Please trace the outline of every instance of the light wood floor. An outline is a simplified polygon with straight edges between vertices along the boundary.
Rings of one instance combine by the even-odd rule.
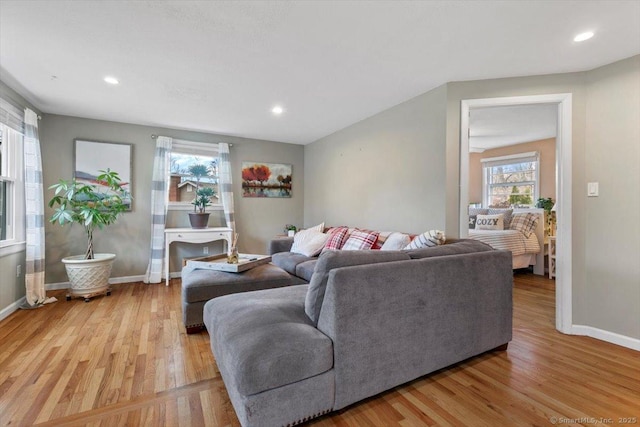
[[[36,310],[16,312],[0,323],[0,425],[25,426],[55,426],[78,425],[103,426],[235,426],[239,425],[209,348],[207,334],[186,335],[181,324],[180,280],[173,280],[171,286],[135,284],[114,285],[111,297],[99,297],[87,304],[80,300],[64,301],[64,291],[49,292],[61,301]],[[605,418],[603,425],[619,425],[622,417],[640,424],[640,356],[638,352],[589,338],[563,335],[554,330],[554,282],[541,277],[519,273],[515,275],[514,310],[514,338],[506,352],[486,354],[432,374],[309,423],[314,426],[471,426],[552,425],[555,416],[556,424],[590,425]]]

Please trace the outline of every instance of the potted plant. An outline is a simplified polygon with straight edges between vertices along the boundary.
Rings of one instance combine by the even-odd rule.
[[[552,215],[552,209],[555,204],[554,200],[551,198],[539,198],[536,203],[536,207],[539,208],[544,209],[545,213],[545,235],[553,235],[555,219],[554,215]]]
[[[62,180],[48,188],[54,190],[55,195],[49,202],[48,206],[56,209],[50,219],[51,223],[58,223],[62,226],[68,223],[79,223],[84,227],[87,240],[87,248],[85,254],[62,258],[71,284],[70,292],[67,296],[67,301],[73,296],[82,296],[87,303],[90,297],[102,293],[110,294],[109,281],[112,264],[117,255],[109,253],[94,253],[93,238],[93,231],[115,223],[119,215],[129,207],[128,202],[131,198],[129,193],[122,186],[118,173],[108,169],[100,170],[100,174],[96,178],[97,185],[75,180],[70,181]]]
[[[293,237],[295,234],[297,230],[297,227],[291,224],[286,224],[284,228],[285,234],[286,232],[289,237]]]
[[[210,213],[205,212],[207,206],[211,205],[211,199],[215,194],[214,190],[209,187],[203,187],[196,190],[196,197],[193,202],[195,212],[189,214],[191,227],[195,229],[207,228]]]
[[[189,169],[190,174],[196,178],[196,197],[192,203],[194,206],[194,212],[189,213],[189,219],[192,228],[197,229],[207,228],[209,216],[210,214],[205,212],[206,206],[210,205],[211,198],[215,194],[212,188],[200,188],[200,182],[202,178],[209,175],[209,168],[203,164],[198,163],[190,166]]]

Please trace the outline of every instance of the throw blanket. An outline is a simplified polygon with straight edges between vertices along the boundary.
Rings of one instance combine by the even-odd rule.
[[[528,239],[520,231],[514,230],[469,230],[469,238],[481,241],[491,246],[495,249],[511,251],[513,256],[517,256],[526,253],[536,253],[540,252],[540,246],[537,238],[535,234],[531,234]]]

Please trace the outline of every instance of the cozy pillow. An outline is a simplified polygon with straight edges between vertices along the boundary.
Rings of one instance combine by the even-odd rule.
[[[525,237],[529,237],[533,233],[537,226],[540,217],[536,214],[527,212],[528,213],[514,213],[512,219],[510,229],[519,231],[523,233]]]
[[[503,209],[489,208],[487,214],[491,215],[502,214],[503,216],[504,225],[504,229],[508,229],[510,228],[511,218],[512,220],[513,209]]]
[[[293,244],[290,252],[300,254],[311,257],[318,255],[323,248],[329,236],[314,229],[306,229],[295,234]]]
[[[445,233],[439,230],[430,230],[416,237],[403,249],[416,249],[424,247],[431,247],[440,245],[444,244],[446,240]]]
[[[337,227],[331,229],[327,234],[328,238],[321,252],[328,250],[338,250],[342,248],[348,237],[348,227]]]
[[[476,224],[477,218],[478,215],[469,215],[469,229],[474,229],[476,228]]]
[[[476,225],[476,229],[483,230],[504,230],[504,220],[502,214],[495,215],[477,215]]]
[[[395,232],[388,236],[381,248],[381,250],[400,250],[407,246],[411,241],[410,237],[406,234]]]
[[[342,250],[367,250],[371,249],[378,237],[379,232],[369,232],[358,230],[354,230],[349,236],[349,237],[342,247]]]
[[[396,251],[328,251],[321,254],[316,263],[315,269],[310,281],[305,299],[304,308],[305,312],[312,322],[317,326],[318,321],[326,290],[328,283],[331,270],[336,268],[377,263],[398,261],[411,259],[408,253]]]

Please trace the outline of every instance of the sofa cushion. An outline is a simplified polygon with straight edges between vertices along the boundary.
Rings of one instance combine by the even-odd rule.
[[[305,280],[306,282],[310,282],[315,269],[315,266],[317,262],[317,259],[312,259],[307,261],[300,263],[296,266],[296,276]]]
[[[418,259],[431,257],[453,255],[477,252],[489,251],[494,250],[491,246],[479,241],[470,239],[460,239],[451,243],[447,242],[446,244],[438,246],[407,250],[403,251],[409,255],[412,259]]]
[[[304,306],[305,312],[315,326],[318,320],[331,270],[335,268],[376,263],[397,261],[402,260],[409,260],[410,256],[407,253],[398,251],[328,251],[321,254],[316,264],[314,273],[311,279],[306,296]]]
[[[280,252],[272,255],[272,263],[277,266],[289,273],[289,274],[296,275],[296,268],[298,264],[314,259],[314,258],[307,256],[290,252]]]
[[[206,301],[219,296],[234,293],[258,290],[299,284],[301,281],[291,276],[286,272],[274,265],[264,264],[240,273],[234,273],[188,267],[182,269],[182,283],[181,290],[183,303],[192,303],[200,301]]]
[[[333,365],[333,345],[329,338],[312,325],[304,311],[304,300],[308,285],[299,285],[290,287],[223,296],[207,302],[204,308],[204,321],[210,335],[218,365],[224,365],[226,372],[233,376],[232,381],[242,395],[251,395],[292,383],[318,375],[331,369]]]
[[[349,236],[349,237],[342,247],[342,250],[368,250],[372,248],[378,238],[379,232],[370,232],[359,230],[354,230]]]

